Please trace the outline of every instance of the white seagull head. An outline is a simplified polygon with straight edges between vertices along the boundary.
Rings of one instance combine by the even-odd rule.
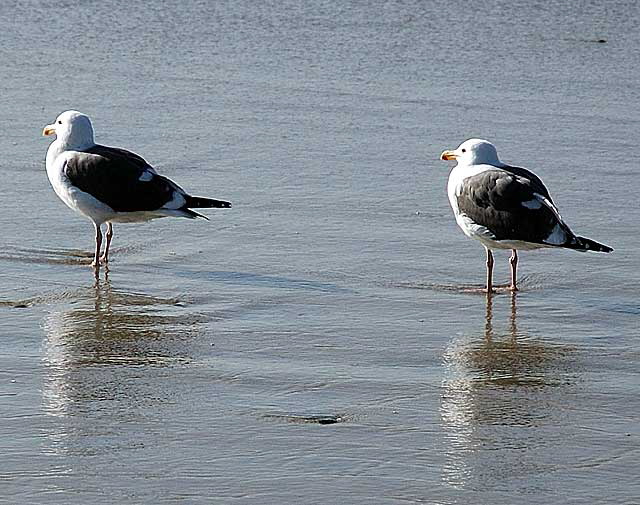
[[[498,157],[497,151],[494,145],[487,140],[477,139],[470,139],[463,142],[456,150],[447,150],[443,152],[440,157],[441,160],[456,160],[461,165],[473,165],[486,164],[496,166],[501,166],[502,164]]]
[[[70,110],[62,113],[57,117],[54,123],[46,126],[43,131],[43,135],[46,136],[55,134],[59,143],[63,145],[68,149],[78,150],[93,146],[94,144],[94,131],[89,117],[82,113],[74,110]]]

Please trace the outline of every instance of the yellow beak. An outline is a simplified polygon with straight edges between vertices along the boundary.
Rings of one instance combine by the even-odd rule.
[[[440,157],[441,160],[456,160],[457,156],[453,150],[446,150],[444,151],[443,151]]]
[[[43,136],[47,136],[52,135],[56,133],[54,125],[47,125],[43,130],[42,134]]]

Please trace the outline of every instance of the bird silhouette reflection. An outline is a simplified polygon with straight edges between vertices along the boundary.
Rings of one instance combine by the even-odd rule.
[[[501,311],[504,297],[488,294],[480,334],[459,337],[453,340],[444,355],[445,376],[440,408],[445,437],[445,453],[447,457],[442,478],[451,485],[460,486],[483,483],[488,476],[510,471],[509,466],[527,466],[526,449],[536,445],[536,434],[562,415],[560,402],[555,396],[566,394],[562,389],[572,382],[565,369],[570,349],[535,337],[519,329],[518,293],[510,293],[506,324],[501,325],[495,321]],[[512,458],[514,446],[522,449],[518,459],[496,458],[497,454],[507,453]]]
[[[193,336],[198,333],[201,320],[196,316],[191,316],[174,300],[114,290],[108,279],[72,293],[49,313],[44,320],[43,364],[45,369],[42,393],[44,412],[61,420],[48,436],[56,450],[71,450],[75,446],[87,451],[87,437],[96,429],[106,430],[105,435],[119,423],[145,418],[149,410],[171,400],[172,391],[166,371],[167,367],[178,367],[190,361]]]

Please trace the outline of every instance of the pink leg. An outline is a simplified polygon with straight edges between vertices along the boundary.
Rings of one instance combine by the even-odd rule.
[[[487,273],[486,290],[488,294],[494,292],[493,287],[492,281],[494,261],[492,253],[490,249],[486,248],[487,256],[486,264],[487,268]]]
[[[99,266],[100,252],[102,241],[102,233],[99,224],[94,223],[96,234],[95,239],[96,243],[96,247],[95,251],[94,260],[92,263],[92,265],[97,272],[99,270]]]
[[[512,255],[509,260],[511,268],[511,285],[510,287],[511,291],[518,291],[517,284],[517,269],[518,257],[517,252],[514,248],[512,251]]]
[[[105,250],[104,252],[100,259],[101,263],[107,264],[108,262],[108,258],[109,250],[113,235],[113,227],[111,222],[107,222],[106,241]]]

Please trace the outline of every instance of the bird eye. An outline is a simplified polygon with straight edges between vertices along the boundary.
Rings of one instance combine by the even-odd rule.
[[[460,151],[463,153],[467,152],[466,151],[466,149],[464,148]]]
[[[62,121],[60,120],[57,121],[58,124],[62,124]]]

